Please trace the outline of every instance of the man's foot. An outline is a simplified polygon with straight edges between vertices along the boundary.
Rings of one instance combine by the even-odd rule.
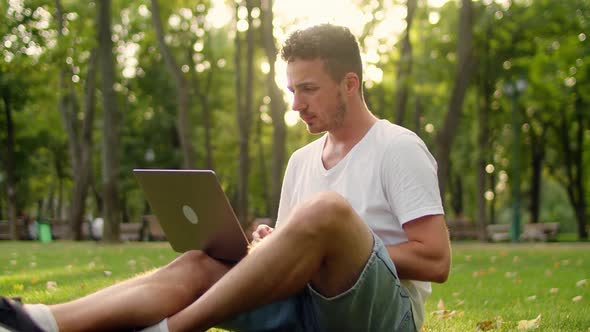
[[[33,320],[27,312],[23,308],[21,303],[12,299],[4,297],[0,297],[0,331],[5,330],[17,332],[45,332]]]

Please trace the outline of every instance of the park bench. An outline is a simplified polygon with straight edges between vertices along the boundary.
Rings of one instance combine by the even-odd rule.
[[[447,224],[449,231],[450,236],[452,240],[460,240],[473,239],[477,239],[479,234],[478,226],[474,223],[463,219],[458,220],[451,220],[447,221]]]
[[[522,225],[524,226],[519,240],[528,241],[540,241],[544,242],[551,241],[556,241],[560,226],[559,223],[529,223]],[[491,224],[486,227],[488,238],[494,242],[506,241],[510,239],[510,232],[511,224]]]
[[[4,220],[0,220],[0,240],[9,240],[11,239],[10,234],[10,226],[8,221]],[[24,225],[21,219],[20,218],[17,222],[17,231],[19,235],[19,239],[24,240],[22,239],[27,239],[26,232]]]
[[[142,218],[142,240],[147,241],[165,241],[166,237],[164,232],[160,225],[159,221],[155,215],[144,215]]]

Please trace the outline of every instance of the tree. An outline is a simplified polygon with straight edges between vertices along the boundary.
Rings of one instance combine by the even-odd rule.
[[[396,82],[397,88],[395,112],[396,112],[395,118],[396,123],[403,126],[404,123],[410,86],[410,80],[412,64],[412,46],[410,38],[410,33],[417,6],[417,0],[407,0],[406,30],[402,38],[401,53],[398,68],[398,72]]]
[[[253,69],[254,61],[254,29],[252,17],[253,0],[245,0],[248,29],[246,31],[246,63],[245,76],[242,75],[242,51],[244,42],[240,36],[239,28],[236,32],[235,41],[235,56],[234,61],[236,68],[236,94],[237,96],[236,109],[237,120],[239,132],[239,170],[237,191],[238,197],[237,204],[238,218],[243,223],[248,222],[248,178],[250,169],[249,152],[249,143],[252,119],[253,82],[254,78],[254,73]],[[236,5],[236,18],[239,23],[240,11],[244,9],[239,2]]]
[[[62,95],[60,99],[59,108],[68,138],[69,151],[74,183],[72,194],[72,201],[69,211],[68,219],[70,223],[71,237],[76,240],[82,240],[82,224],[86,206],[86,201],[91,175],[92,136],[95,102],[95,85],[96,59],[96,52],[92,49],[90,57],[86,82],[83,118],[80,131],[78,124],[79,103],[77,99],[77,95],[70,80],[65,79],[72,76],[72,69],[67,63],[62,64],[59,75],[59,81],[60,91]],[[64,13],[60,0],[55,0],[58,41],[63,42],[63,32],[64,28],[63,17]]]
[[[186,81],[182,71],[168,46],[166,44],[164,38],[164,32],[161,22],[159,5],[157,0],[152,0],[152,19],[158,42],[163,58],[170,73],[173,77],[176,84],[177,104],[178,109],[177,126],[178,134],[183,154],[183,167],[188,169],[196,167],[196,155],[192,140],[192,124],[190,116],[190,96]]]
[[[472,49],[473,23],[473,10],[471,0],[461,0],[462,5],[460,12],[460,18],[457,49],[458,57],[458,61],[456,69],[455,83],[450,98],[447,112],[445,116],[443,127],[437,138],[437,147],[436,152],[439,168],[438,175],[441,194],[444,197],[446,183],[450,173],[450,155],[451,149],[461,117],[463,101],[467,90],[471,74],[471,68],[473,60]]]
[[[103,240],[107,242],[118,242],[120,233],[120,224],[121,216],[120,212],[117,180],[119,173],[119,158],[118,154],[119,140],[119,114],[115,91],[113,88],[115,81],[115,73],[113,53],[113,45],[111,37],[111,0],[102,0],[98,2],[98,52],[101,76],[101,83],[103,102],[103,122],[102,163],[103,209],[104,218],[105,222],[104,227]]]
[[[269,65],[269,71],[266,77],[267,88],[270,99],[270,113],[272,120],[273,128],[271,173],[270,182],[271,187],[270,192],[269,203],[271,220],[276,220],[278,212],[284,165],[285,161],[286,126],[284,121],[285,105],[282,94],[275,81],[276,72],[275,68],[275,64],[277,56],[277,49],[275,45],[275,39],[273,35],[273,21],[272,0],[262,0],[262,28],[264,49]]]

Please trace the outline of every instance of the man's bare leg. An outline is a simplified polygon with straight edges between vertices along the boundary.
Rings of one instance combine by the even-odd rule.
[[[50,306],[51,311],[58,325],[60,332],[77,331],[98,331],[119,330],[152,325],[188,306],[229,270],[229,266],[219,262],[198,251],[192,251],[184,254],[168,265],[152,273],[134,278],[112,286],[71,302]]]
[[[286,297],[299,291],[311,281],[315,289],[326,296],[334,296],[350,288],[357,280],[372,251],[373,241],[372,233],[347,202],[340,196],[334,193],[321,193],[309,201],[297,207],[290,216],[285,225],[259,244],[257,248],[224,276],[191,305],[168,319],[169,331],[203,331],[240,312]]]

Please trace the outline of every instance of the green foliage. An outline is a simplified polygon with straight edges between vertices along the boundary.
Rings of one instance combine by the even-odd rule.
[[[535,147],[544,148],[543,181],[549,181],[542,190],[541,218],[562,221],[564,229],[575,229],[568,196],[555,186],[568,189],[563,150],[559,143],[559,130],[556,126],[563,115],[571,143],[579,129],[585,130],[582,151],[587,150],[590,139],[589,124],[590,84],[589,3],[584,0],[562,1],[537,0],[508,2],[474,1],[475,18],[473,79],[464,103],[463,116],[451,154],[452,173],[450,182],[458,189],[447,195],[468,219],[474,219],[478,192],[476,184],[478,113],[484,97],[491,99],[489,150],[483,152],[487,163],[494,165],[494,183],[487,183],[486,190],[494,189],[494,205],[502,217],[512,204],[510,172],[513,164],[511,117],[514,104],[504,90],[505,83],[516,78],[526,78],[529,87],[519,95],[516,105],[523,115],[522,189],[526,194],[532,188],[530,156]],[[88,62],[96,43],[96,2],[62,1],[64,25],[63,36],[57,43],[55,2],[46,0],[22,1],[22,8],[13,7],[13,2],[0,2],[0,9],[4,18],[0,27],[0,89],[10,95],[16,128],[16,162],[19,208],[33,210],[41,199],[50,217],[62,217],[55,209],[59,198],[67,206],[70,200],[72,175],[65,133],[59,115],[59,71],[66,69],[65,81],[71,85],[83,111]],[[151,3],[144,1],[114,1],[112,31],[116,60],[116,91],[121,111],[120,175],[121,199],[134,221],[145,212],[145,201],[130,171],[136,167],[179,168],[182,161],[176,121],[176,99],[174,81],[163,62],[151,20]],[[230,18],[222,25],[213,25],[211,10],[221,2],[175,0],[159,2],[166,40],[189,85],[194,144],[197,152],[197,168],[206,167],[204,110],[209,108],[213,164],[231,200],[235,200],[239,166],[234,63],[235,2],[224,2]],[[449,1],[440,7],[430,7],[427,2],[419,2],[410,35],[413,59],[406,125],[418,133],[433,151],[435,138],[443,123],[455,77],[459,2]],[[369,64],[382,72],[382,79],[366,85],[367,99],[374,113],[392,120],[395,92],[401,83],[396,81],[399,59],[399,36],[381,31],[397,26],[387,14],[397,10],[401,2],[355,1],[362,16],[372,15],[359,39],[364,53],[376,53]],[[255,70],[250,157],[250,214],[261,217],[267,213],[273,125],[266,122],[261,123],[261,157],[255,129],[267,91],[260,65],[266,61],[260,39],[259,19],[255,19]],[[94,190],[101,192],[101,162],[102,107],[97,89],[93,160]],[[286,150],[288,154],[316,137],[307,134],[303,124],[288,128]],[[292,28],[279,18],[274,27],[277,36]],[[590,196],[590,177],[585,174],[586,205]],[[99,213],[92,194],[89,203],[93,216]],[[575,119],[576,105],[583,113],[582,120]],[[590,161],[589,153],[584,153],[583,158],[585,169]],[[0,141],[5,141],[5,130],[0,130]],[[453,211],[447,207],[447,216],[455,218]],[[0,128],[5,128],[4,115],[0,120]]]

